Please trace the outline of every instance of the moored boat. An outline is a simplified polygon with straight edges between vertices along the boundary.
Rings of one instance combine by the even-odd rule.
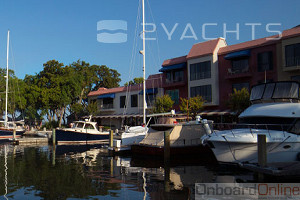
[[[139,144],[135,144],[131,146],[131,150],[133,154],[137,155],[164,156],[164,134],[167,130],[170,135],[170,152],[171,156],[187,156],[192,155],[199,154],[200,151],[205,151],[205,149],[201,143],[201,137],[206,134],[210,133],[210,124],[212,121],[203,120],[199,121],[194,121],[186,123],[169,123],[157,124],[151,125],[149,130],[146,136]]]
[[[300,114],[299,91],[299,82],[275,82],[273,83],[261,84],[253,87],[251,93],[250,99],[253,104],[242,113],[239,117],[240,123],[228,130],[216,131],[203,137],[203,143],[211,148],[214,153],[216,158],[219,162],[230,163],[240,163],[245,162],[254,163],[258,163],[257,142],[257,135],[266,135],[267,153],[267,163],[288,162],[300,161]]]
[[[1,121],[0,124],[0,140],[5,140],[19,138],[25,133],[24,122],[19,121],[21,122],[8,121],[8,88],[9,68],[8,64],[9,52],[9,39],[10,31],[8,31],[7,38],[7,59],[6,74],[5,79],[6,77],[6,90],[5,95],[6,93],[5,104],[5,116],[4,121]]]
[[[69,144],[95,144],[108,143],[109,136],[109,132],[107,131],[98,130],[97,123],[95,122],[91,122],[91,121],[87,119],[84,121],[75,121],[73,127],[69,128],[57,128],[56,131],[56,140],[58,145]]]

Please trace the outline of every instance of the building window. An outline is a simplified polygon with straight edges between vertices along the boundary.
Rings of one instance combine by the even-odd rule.
[[[137,107],[138,105],[138,96],[136,93],[135,95],[131,95],[131,107]]]
[[[200,96],[202,96],[205,101],[208,102],[212,102],[212,89],[211,85],[202,85],[204,86],[191,87],[190,90],[191,97]]]
[[[126,96],[120,96],[120,108],[125,108],[126,98]]]
[[[273,64],[272,59],[273,61],[273,56],[271,51],[267,52],[259,53],[257,56],[257,58],[258,72],[264,72],[262,71],[272,70],[273,68]]]
[[[211,78],[211,61],[204,61],[206,62],[202,62],[193,64],[190,65],[190,79],[191,81],[196,80]]]
[[[290,45],[285,46],[285,53],[286,67],[295,66],[300,66],[300,43],[296,44]]]
[[[242,58],[240,59],[232,60],[232,73],[241,73],[248,72],[249,70],[249,63],[248,58]]]
[[[178,70],[180,71],[170,71],[166,72],[166,82],[169,83],[180,82],[184,80],[184,74],[183,70]]]
[[[175,90],[168,90],[167,89],[166,94],[169,95],[174,102],[175,105],[178,105],[179,103],[179,90],[177,89]]]
[[[237,84],[232,84],[232,91],[233,93],[235,88],[237,91],[238,91],[242,89],[242,88],[246,88],[249,92],[249,87],[250,89],[249,84],[250,83],[235,83]]]
[[[113,108],[113,98],[103,98],[103,104],[102,108],[105,109],[109,109]]]
[[[153,106],[156,98],[156,94],[146,94],[146,102],[148,107],[149,107]]]

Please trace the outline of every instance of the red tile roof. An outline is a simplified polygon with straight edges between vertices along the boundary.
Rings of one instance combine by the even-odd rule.
[[[207,41],[199,43],[193,45],[188,55],[187,54],[187,59],[189,59],[204,56],[212,54],[215,50],[220,40],[225,40],[222,38],[218,38],[216,39]]]
[[[260,46],[264,46],[277,43],[279,41],[277,40],[270,40],[270,38],[279,38],[279,35],[272,35],[274,36],[269,36],[267,37],[249,41],[241,43],[220,48],[219,52],[217,53],[220,55],[236,51],[241,50],[258,47]],[[294,37],[300,35],[300,27],[296,27],[291,29],[285,30],[282,33],[282,39],[286,39],[292,37]]]
[[[97,96],[105,94],[116,93],[129,91],[133,91],[142,90],[143,86],[142,84],[135,84],[137,85],[132,85],[127,87],[125,86],[114,88],[106,89],[108,88],[100,88],[96,91],[91,91],[88,95],[88,97],[93,96]],[[149,76],[146,81],[146,88],[157,88],[162,87],[162,74],[155,74]]]
[[[162,65],[163,66],[168,66],[178,64],[187,62],[187,61],[186,57],[188,56],[182,56],[180,57],[172,58],[164,61]]]

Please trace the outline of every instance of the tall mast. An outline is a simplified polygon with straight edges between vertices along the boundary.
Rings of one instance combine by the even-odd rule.
[[[143,19],[143,52],[142,50],[143,56],[143,124],[146,124],[146,91],[145,74],[146,74],[145,69],[146,62],[145,59],[145,5],[144,0],[142,0]]]
[[[9,36],[10,32],[8,29],[7,40],[7,59],[6,74],[6,93],[5,108],[5,127],[7,127],[8,117],[7,118],[8,108],[8,67],[9,51]]]

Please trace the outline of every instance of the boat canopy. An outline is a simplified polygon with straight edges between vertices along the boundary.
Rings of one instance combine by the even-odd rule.
[[[276,82],[260,84],[253,87],[251,91],[250,100],[253,104],[256,101],[262,102],[263,101],[271,101],[283,99],[284,100],[288,99],[295,100],[299,100],[299,82],[287,81],[285,82]]]

